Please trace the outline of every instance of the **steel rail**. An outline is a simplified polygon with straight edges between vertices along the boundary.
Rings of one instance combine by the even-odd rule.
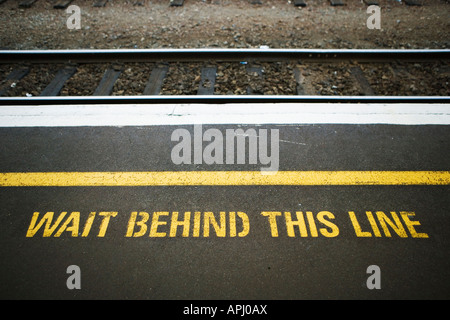
[[[389,49],[116,49],[110,50],[90,49],[88,50],[0,50],[0,63],[41,63],[45,62],[52,63],[72,62],[77,63],[122,62],[149,62],[162,61],[167,62],[180,61],[250,61],[254,60],[263,61],[306,60],[310,61],[341,60],[354,60],[362,62],[374,61],[399,60],[417,61],[436,60],[450,60],[450,49],[415,50]]]
[[[67,96],[45,97],[4,97],[0,98],[0,105],[17,106],[67,105],[111,104],[187,104],[191,103],[212,104],[243,103],[384,103],[388,104],[399,103],[409,103],[419,104],[423,103],[444,104],[450,104],[450,96],[328,96],[260,95],[206,95],[202,96],[194,95],[160,95],[156,96]]]

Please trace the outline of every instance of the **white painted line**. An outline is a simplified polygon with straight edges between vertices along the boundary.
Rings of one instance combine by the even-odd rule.
[[[66,127],[89,126],[132,126],[165,125],[213,124],[383,124],[406,125],[450,125],[450,104],[347,104],[325,103],[282,103],[264,104],[250,103],[248,104],[131,104],[109,105],[63,105],[41,106],[0,106],[0,127]]]

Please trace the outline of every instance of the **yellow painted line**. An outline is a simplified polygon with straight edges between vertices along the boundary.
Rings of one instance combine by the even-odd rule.
[[[259,171],[165,171],[161,172],[33,172],[11,173],[0,173],[0,187],[36,187],[51,186],[64,187],[87,186],[223,186],[264,185],[307,185],[312,186],[335,185],[450,185],[450,171],[281,171],[268,175],[264,175]]]

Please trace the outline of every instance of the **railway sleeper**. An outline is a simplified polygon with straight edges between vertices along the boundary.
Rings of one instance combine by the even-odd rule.
[[[93,96],[108,96],[112,93],[114,86],[115,83],[119,77],[123,69],[124,68],[120,65],[112,65],[111,67],[106,70],[103,77],[98,86],[94,92]]]
[[[343,6],[344,4],[342,0],[330,0],[331,5],[334,6]]]
[[[199,86],[198,93],[196,94],[201,95],[213,95],[214,93],[216,78],[217,67],[215,66],[208,66],[201,69],[201,80]]]
[[[405,0],[405,4],[411,6],[420,6],[422,5],[422,1],[420,0]]]
[[[65,9],[70,5],[73,0],[61,0],[57,1],[54,5],[53,8],[58,9]]]
[[[355,66],[350,68],[350,72],[358,84],[363,94],[367,96],[374,96],[375,94],[374,90],[373,90],[360,67],[359,66]]]
[[[377,0],[364,0],[364,3],[368,5],[368,6],[375,5],[379,5],[379,1]]]
[[[58,96],[61,90],[66,82],[70,77],[76,73],[77,69],[75,66],[72,66],[68,65],[58,71],[53,79],[41,93],[40,96]]]
[[[0,87],[0,96],[4,96],[8,91],[10,88],[14,87],[16,83],[26,76],[29,72],[31,70],[27,67],[20,67],[15,69],[6,77],[6,78],[4,82]]]
[[[107,4],[108,0],[96,0],[93,5],[95,7],[102,7],[106,6],[106,2]]]
[[[38,0],[22,0],[19,4],[19,8],[29,8]]]
[[[294,0],[293,2],[295,6],[306,7],[307,5],[305,1],[306,0]]]
[[[160,93],[163,82],[168,72],[169,68],[168,64],[162,64],[153,69],[150,75],[149,79],[145,88],[143,92],[143,95],[159,95]]]
[[[170,0],[170,6],[183,6],[184,0]]]
[[[251,77],[252,75],[252,84],[247,87],[247,95],[258,95],[263,94],[264,89],[262,84],[263,82],[264,75],[264,71],[262,67],[260,66],[254,65],[250,65],[246,67],[247,74],[248,73]]]

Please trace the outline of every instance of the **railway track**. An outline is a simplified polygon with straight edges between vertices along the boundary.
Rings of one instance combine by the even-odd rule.
[[[66,9],[69,5],[73,4],[77,4],[77,0],[55,0],[52,6],[55,9]],[[19,8],[32,8],[33,6],[39,0],[21,0],[17,3]],[[315,1],[313,0],[294,0],[290,2],[296,7],[306,7],[309,1]],[[103,7],[113,0],[93,0],[91,4],[95,7]],[[405,0],[404,3],[405,5],[416,6],[421,6],[424,2],[421,0]],[[169,6],[175,7],[179,6],[183,6],[185,2],[184,0],[168,0]],[[332,6],[345,6],[345,0],[326,0]],[[364,3],[368,5],[378,5],[380,1],[376,0],[364,0]],[[144,0],[132,0],[133,5],[142,6],[146,5]],[[251,4],[258,5],[263,4],[264,0],[248,0]],[[220,4],[220,0],[210,0],[210,2]],[[0,0],[0,5],[8,1],[6,0]]]
[[[336,102],[396,102],[400,101],[415,102],[435,101],[449,102],[450,64],[450,50],[314,50],[264,49],[184,49],[168,50],[164,49],[150,50],[62,50],[0,51],[0,104],[32,104],[37,102],[52,104],[64,101],[68,103],[88,102],[93,103],[156,102],[191,101],[214,102],[240,101],[271,102],[331,101]]]

